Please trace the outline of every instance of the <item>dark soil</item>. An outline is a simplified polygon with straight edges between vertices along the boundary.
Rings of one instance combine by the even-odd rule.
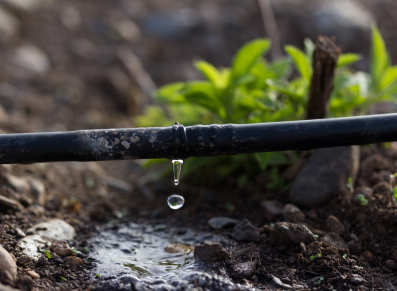
[[[241,219],[246,218],[262,233],[258,243],[230,243],[227,247],[232,254],[256,245],[256,249],[222,263],[227,267],[229,276],[239,283],[261,288],[275,288],[274,277],[289,285],[296,284],[308,289],[341,290],[383,290],[388,283],[397,286],[396,271],[387,259],[397,263],[397,208],[390,190],[390,174],[397,172],[397,150],[374,146],[362,147],[360,172],[353,194],[347,189],[325,206],[303,211],[306,215],[306,223],[320,238],[326,231],[326,219],[332,214],[341,221],[347,231],[341,236],[349,245],[349,249],[338,249],[321,242],[309,243],[305,252],[298,246],[272,246],[266,233],[272,223],[283,220],[281,216],[267,220],[260,205],[263,200],[276,199],[283,204],[287,203],[286,192],[275,193],[265,188],[269,175],[265,174],[241,188],[236,187],[234,182],[209,189],[190,186],[184,180],[178,188],[172,186],[172,177],[152,183],[148,186],[156,193],[157,201],[148,201],[138,187],[141,177],[146,177],[138,162],[74,163],[62,163],[12,166],[11,174],[20,177],[32,177],[44,182],[48,198],[42,208],[36,207],[37,199],[32,193],[15,191],[5,182],[3,168],[1,173],[0,194],[22,203],[23,209],[17,211],[0,206],[0,244],[17,259],[23,253],[17,246],[18,236],[17,229],[24,231],[37,223],[59,217],[75,227],[78,236],[68,244],[81,252],[88,246],[87,240],[98,233],[104,225],[125,211],[130,214],[122,220],[171,225],[178,227],[212,231],[206,222],[212,217],[223,216]],[[182,4],[177,1],[108,1],[98,0],[92,1],[53,1],[34,12],[14,13],[21,25],[18,34],[11,39],[0,43],[0,110],[0,128],[3,133],[67,130],[94,128],[132,127],[134,115],[141,113],[146,102],[136,82],[117,55],[117,49],[127,47],[135,52],[157,85],[180,80],[199,78],[191,63],[194,58],[203,58],[219,66],[228,65],[236,49],[250,39],[265,35],[259,10],[255,2],[245,1],[189,1]],[[63,264],[64,258],[54,255],[50,260],[43,256],[40,260],[18,267],[18,279],[14,286],[23,290],[37,290],[88,289],[100,282],[89,271],[94,264],[88,254],[79,254],[85,265],[72,269]],[[160,37],[143,28],[147,17],[191,6],[198,11],[218,11],[215,17],[195,25],[171,38]],[[50,60],[51,68],[43,74],[29,74],[14,64],[13,53],[21,44],[32,44],[40,48]],[[397,20],[391,12],[397,3],[392,1],[367,2],[377,19],[394,61],[397,57],[397,49],[395,45]],[[141,33],[136,39],[127,41],[114,32],[114,23],[130,17],[142,27]],[[73,30],[62,24],[61,15],[70,5],[80,11],[82,18],[80,26]],[[303,39],[302,31],[282,23],[282,42],[297,44]],[[187,199],[185,205],[180,211],[170,210],[166,204],[167,197],[176,190]],[[131,183],[136,189],[131,192],[120,192],[105,182],[108,177],[115,177]],[[366,193],[369,203],[365,207],[353,198],[359,193]],[[238,267],[240,263],[250,263],[253,267],[250,272]],[[41,279],[33,279],[26,274],[29,269],[39,274]],[[364,41],[362,54],[368,55],[368,44]],[[310,262],[310,257],[320,253],[323,257]],[[230,237],[232,228],[220,232]]]

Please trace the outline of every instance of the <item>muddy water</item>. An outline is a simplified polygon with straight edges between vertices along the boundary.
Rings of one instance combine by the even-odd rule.
[[[124,226],[110,227],[103,231],[89,242],[94,250],[90,252],[90,256],[95,259],[95,266],[92,270],[92,276],[103,285],[114,290],[130,290],[130,283],[135,284],[136,290],[147,290],[147,288],[158,290],[182,290],[198,285],[211,290],[245,290],[245,288],[226,279],[226,271],[217,265],[212,265],[195,262],[193,256],[193,246],[204,240],[220,241],[222,237],[211,234],[195,232],[191,230],[172,229],[164,225],[148,226],[130,223]],[[164,249],[171,244],[180,244],[186,246],[183,253],[169,253]]]

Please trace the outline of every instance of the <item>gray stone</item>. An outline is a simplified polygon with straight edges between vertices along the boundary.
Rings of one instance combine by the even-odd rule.
[[[49,240],[69,240],[73,239],[76,234],[75,229],[71,225],[60,219],[51,219],[51,220],[37,224],[27,230],[29,231],[33,231],[33,233],[38,235]]]
[[[47,200],[47,197],[44,184],[40,181],[29,177],[28,182],[30,186],[31,193],[34,195],[37,200],[38,204],[39,204],[42,206],[44,206]]]
[[[1,195],[0,196],[0,206],[5,208],[10,209],[16,210],[18,211],[23,209],[23,207],[19,202]]]
[[[361,285],[365,283],[365,281],[363,277],[357,274],[352,274],[350,278],[347,280],[351,283],[357,285]]]
[[[270,243],[273,245],[299,245],[303,242],[304,244],[308,244],[316,240],[313,234],[307,227],[303,225],[290,223],[286,222],[277,222],[274,226],[270,234]]]
[[[17,34],[19,27],[19,22],[17,18],[5,10],[1,8],[0,9],[0,40],[7,41],[11,38],[15,36]]]
[[[301,223],[305,221],[305,214],[296,206],[292,204],[286,204],[283,210],[283,217],[286,222],[297,223]]]
[[[390,259],[385,261],[385,266],[390,269],[392,270],[396,270],[397,268],[396,262],[393,260]]]
[[[3,283],[12,284],[13,284],[16,279],[17,273],[17,266],[13,258],[10,253],[7,252],[0,244],[0,279],[1,277]]]
[[[28,182],[23,178],[18,177],[8,174],[6,175],[5,176],[6,182],[11,188],[17,192],[22,193],[28,193],[30,189],[30,186]]]
[[[17,234],[18,237],[21,238],[25,237],[26,235],[21,229],[17,228],[15,230]]]
[[[244,278],[250,278],[254,273],[254,267],[252,262],[244,262],[246,263],[242,263],[234,264],[232,267],[232,277],[241,279]]]
[[[283,204],[275,200],[266,200],[261,203],[262,208],[264,212],[265,217],[270,221],[274,220],[277,216],[282,214],[283,210]]]
[[[326,223],[326,224],[328,231],[338,234],[339,236],[345,233],[345,228],[344,226],[335,216],[331,215],[327,218]]]
[[[204,241],[194,247],[194,256],[195,260],[210,262],[218,262],[223,261],[229,258],[229,254],[228,253],[220,243],[216,242],[208,241]]]
[[[248,220],[249,219],[243,219],[241,222],[234,226],[231,237],[237,241],[254,242],[259,241],[260,236],[259,235],[259,230],[251,224]]]
[[[44,52],[40,49],[32,45],[23,45],[15,50],[14,59],[14,63],[24,69],[33,73],[39,74],[43,74],[47,72],[50,68],[50,62],[48,58]]]
[[[352,146],[348,147],[341,147],[318,149],[307,161],[295,180],[290,191],[289,196],[290,201],[295,204],[302,207],[314,207],[319,206],[327,202],[339,193],[347,190],[346,186],[349,176],[355,181],[359,167],[359,160],[360,148],[357,146]]]
[[[108,187],[120,192],[124,192],[127,193],[132,191],[133,190],[133,186],[130,184],[122,180],[112,177],[103,177],[104,180]]]
[[[213,229],[218,230],[219,230],[233,226],[234,226],[241,221],[239,220],[226,217],[212,217],[208,222],[208,223]]]
[[[327,242],[330,245],[334,247],[344,249],[348,249],[348,246],[346,242],[340,237],[335,233],[332,233],[332,232],[328,234],[321,238],[321,241]]]

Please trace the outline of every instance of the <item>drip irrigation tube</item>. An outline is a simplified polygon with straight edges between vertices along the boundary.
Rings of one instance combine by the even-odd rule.
[[[317,148],[368,144],[397,141],[397,114],[386,114],[355,117],[313,120],[251,124],[199,125],[185,127],[178,124],[168,127],[117,129],[85,130],[65,132],[6,134],[0,135],[0,164],[51,162],[60,161],[95,161],[141,159],[165,158],[170,159],[185,159],[189,157],[198,157],[292,150],[309,150]]]

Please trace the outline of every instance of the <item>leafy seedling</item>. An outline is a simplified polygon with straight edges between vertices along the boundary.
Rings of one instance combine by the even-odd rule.
[[[310,257],[310,261],[314,261],[314,260],[322,258],[322,254],[320,253],[321,254],[314,255]]]
[[[395,201],[396,205],[397,203],[397,187],[394,187],[393,190],[393,194]]]
[[[343,259],[346,259],[347,258],[347,254],[344,254],[343,257]]]
[[[88,247],[84,247],[83,250],[83,251],[84,254],[88,254],[89,252],[89,251]]]
[[[324,277],[320,277],[318,281],[317,282],[318,285],[320,285],[324,279]]]
[[[352,194],[354,191],[353,186],[353,182],[352,177],[349,177],[348,180],[347,187],[351,192]]]
[[[100,274],[96,274],[95,278],[96,277],[97,278],[101,278],[101,275]]]
[[[52,258],[51,253],[50,251],[45,249],[41,249],[40,252],[44,253],[47,257],[49,259],[51,259]]]
[[[59,276],[60,279],[64,281],[67,281],[67,279],[62,276]]]
[[[82,254],[82,252],[77,250],[73,247],[71,248],[73,251],[73,253],[78,254]]]
[[[361,203],[363,206],[367,206],[368,205],[368,201],[363,194],[359,194],[358,193],[357,198]]]

